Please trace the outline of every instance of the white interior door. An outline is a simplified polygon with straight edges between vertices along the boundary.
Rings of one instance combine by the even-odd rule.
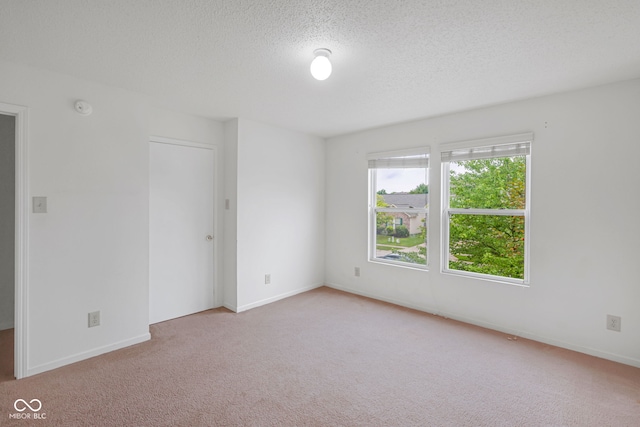
[[[214,303],[213,238],[214,156],[213,149],[196,146],[151,141],[150,147],[150,324],[194,313],[212,308]]]

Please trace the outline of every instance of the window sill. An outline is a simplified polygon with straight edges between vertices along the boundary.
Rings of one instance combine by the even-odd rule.
[[[427,266],[421,266],[417,264],[413,264],[402,262],[398,262],[373,258],[374,259],[370,258],[368,261],[375,264],[385,265],[390,266],[397,267],[424,272],[428,272],[429,270]]]
[[[523,279],[511,279],[506,277],[498,276],[493,276],[484,274],[462,271],[445,269],[440,272],[444,275],[454,276],[491,282],[500,284],[509,285],[528,288],[530,285],[529,281],[521,280]]]

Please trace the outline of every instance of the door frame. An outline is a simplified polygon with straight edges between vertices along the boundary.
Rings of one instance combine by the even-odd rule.
[[[14,116],[15,122],[15,228],[14,254],[15,258],[15,288],[14,303],[15,307],[14,322],[14,375],[18,380],[27,376],[28,356],[29,283],[28,279],[29,245],[29,216],[28,153],[28,107],[3,103],[0,103],[0,114]]]
[[[149,137],[149,142],[190,147],[207,149],[213,151],[213,173],[214,181],[212,198],[213,197],[213,253],[211,262],[213,266],[213,277],[211,285],[211,290],[213,294],[213,306],[218,308],[221,292],[218,285],[218,274],[219,268],[218,255],[221,249],[221,239],[218,238],[219,234],[218,217],[218,200],[217,200],[219,177],[218,170],[218,145],[210,144],[153,135]]]

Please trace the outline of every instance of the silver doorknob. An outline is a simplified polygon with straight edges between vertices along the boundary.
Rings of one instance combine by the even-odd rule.
[[[206,238],[206,240],[210,242],[211,241],[213,240],[213,236],[211,235],[207,235]]]

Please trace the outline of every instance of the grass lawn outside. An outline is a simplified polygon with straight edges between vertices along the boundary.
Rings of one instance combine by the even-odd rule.
[[[405,247],[411,247],[419,245],[424,243],[424,239],[419,235],[415,235],[405,238],[391,238],[393,237],[382,235],[376,235],[376,243],[378,247],[382,246]],[[389,240],[393,239],[393,241]]]

